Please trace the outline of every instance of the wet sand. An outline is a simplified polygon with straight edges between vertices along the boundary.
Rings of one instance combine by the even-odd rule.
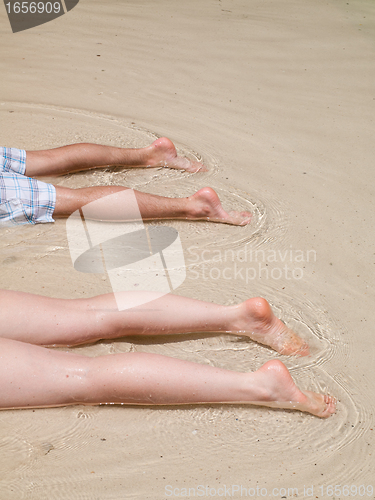
[[[236,303],[250,296],[262,295],[270,301],[276,313],[311,344],[311,357],[291,359],[239,338],[191,335],[166,339],[125,339],[70,349],[90,356],[134,350],[159,353],[232,369],[253,370],[269,359],[278,358],[287,364],[300,388],[331,393],[339,399],[337,415],[324,421],[304,413],[236,405],[176,408],[82,407],[1,412],[0,498],[141,498],[192,497],[200,484],[208,497],[219,497],[225,485],[238,498],[242,497],[236,487],[267,489],[267,495],[292,497],[298,491],[298,497],[332,497],[328,485],[375,486],[373,478],[374,454],[373,302],[374,236],[373,184],[375,81],[374,3],[367,1],[296,1],[136,2],[81,0],[77,7],[59,19],[24,32],[12,34],[3,8],[0,19],[2,67],[0,103],[2,146],[36,149],[83,141],[134,147],[147,145],[158,136],[170,136],[182,154],[205,161],[210,171],[197,174],[155,169],[139,172],[109,169],[58,178],[57,183],[72,187],[99,184],[122,184],[153,193],[182,197],[207,184],[218,190],[226,208],[253,210],[255,220],[245,228],[198,223],[170,222],[179,232],[189,267],[187,279],[175,293],[226,304]],[[78,273],[71,266],[64,221],[53,224],[2,230],[0,239],[1,287],[60,297],[84,297],[111,291],[107,276]]]

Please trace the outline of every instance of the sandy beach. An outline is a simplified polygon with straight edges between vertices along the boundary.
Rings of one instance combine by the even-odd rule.
[[[188,277],[175,294],[230,305],[254,296],[266,297],[277,315],[311,345],[311,355],[301,358],[287,357],[238,336],[190,334],[186,336],[126,338],[63,350],[91,356],[132,351],[152,352],[239,371],[253,371],[272,358],[283,360],[300,387],[337,396],[337,414],[325,420],[301,412],[240,405],[210,405],[178,407],[86,406],[0,412],[0,499],[138,499],[246,497],[301,498],[375,498],[373,337],[375,244],[374,227],[375,4],[369,0],[267,0],[207,0],[171,1],[81,0],[74,9],[55,20],[28,30],[12,34],[5,8],[0,7],[1,61],[0,106],[1,146],[37,150],[81,141],[128,147],[144,147],[160,136],[168,136],[183,156],[205,162],[209,171],[194,173],[165,169],[126,170],[109,168],[45,179],[61,186],[78,187],[115,183],[155,194],[183,197],[207,185],[216,189],[226,209],[251,210],[254,219],[246,228],[205,222],[167,221],[178,230],[184,251]],[[69,253],[65,220],[49,224],[0,228],[0,288],[62,298],[87,297],[112,291],[107,275],[75,271]]]

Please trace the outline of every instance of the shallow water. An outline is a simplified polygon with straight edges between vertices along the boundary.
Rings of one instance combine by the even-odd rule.
[[[2,50],[14,55],[4,70],[7,76],[0,103],[3,145],[34,149],[85,141],[132,147],[145,146],[161,135],[169,135],[182,155],[205,162],[209,171],[195,174],[165,169],[126,170],[115,168],[61,177],[53,182],[70,187],[118,183],[156,194],[185,196],[208,184],[217,190],[226,209],[251,210],[254,220],[246,227],[179,221],[148,223],[175,227],[180,235],[188,268],[187,279],[175,293],[230,305],[257,294],[267,298],[280,318],[310,343],[311,356],[291,359],[240,337],[193,334],[182,337],[131,338],[69,349],[90,356],[135,350],[162,354],[239,371],[254,370],[273,357],[285,362],[300,388],[333,394],[339,399],[337,415],[325,421],[300,412],[234,405],[172,407],[87,406],[0,412],[0,497],[5,499],[36,498],[166,498],[165,485],[180,487],[236,485],[268,488],[297,488],[301,499],[304,486],[315,485],[314,496],[322,498],[320,486],[373,484],[374,398],[372,329],[373,319],[373,173],[374,43],[372,25],[374,6],[369,2],[267,2],[222,1],[211,4],[198,2],[183,3],[119,2],[83,2],[60,20],[17,35],[9,34],[2,19]],[[84,297],[112,291],[107,275],[79,273],[71,266],[64,220],[54,224],[2,229],[0,243],[1,287],[61,297]]]

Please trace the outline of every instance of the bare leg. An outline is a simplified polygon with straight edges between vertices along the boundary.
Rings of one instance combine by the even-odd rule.
[[[329,417],[335,410],[335,398],[314,393],[299,391],[285,366],[279,361],[269,361],[255,373],[241,373],[221,369],[148,353],[129,353],[90,358],[51,350],[16,341],[1,339],[0,344],[2,356],[2,362],[0,366],[0,408],[16,408],[109,403],[158,405],[173,404],[222,403],[234,403],[238,402],[282,408],[286,407],[311,413],[320,417]]]
[[[235,306],[224,306],[173,295],[168,295],[129,310],[118,311],[114,294],[103,295],[87,299],[56,299],[19,292],[1,290],[0,295],[1,311],[0,333],[1,337],[42,345],[72,345],[131,335],[163,335],[194,332],[224,332],[236,335],[245,335],[256,341],[269,346],[283,354],[308,355],[308,345],[274,315],[267,301],[262,298],[253,298]],[[122,292],[125,302],[127,294],[132,295],[137,292]]]
[[[156,219],[171,219],[204,220],[244,226],[250,222],[252,215],[248,212],[225,212],[216,193],[213,189],[206,186],[190,197],[184,198],[169,198],[135,191],[138,206],[143,220]],[[53,217],[68,216],[89,203],[122,192],[128,188],[120,186],[100,186],[77,189],[64,188],[57,185],[56,190],[56,203]],[[98,214],[98,218],[102,220],[127,220],[126,207],[120,194],[117,201],[111,196],[105,209],[106,213]]]
[[[164,137],[155,141],[148,147],[137,149],[120,148],[86,143],[70,145],[43,151],[27,151],[26,158],[26,175],[32,176],[62,175],[71,172],[89,169],[102,166],[115,165],[131,167],[137,166],[164,167],[186,170],[192,172],[206,169],[202,163],[190,161],[186,158],[179,157],[173,144],[169,139]]]

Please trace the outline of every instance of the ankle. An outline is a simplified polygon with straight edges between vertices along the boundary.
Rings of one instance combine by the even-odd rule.
[[[192,219],[203,219],[208,218],[211,214],[211,208],[209,204],[201,200],[198,200],[194,194],[186,199],[186,208],[188,217]]]
[[[250,373],[245,373],[243,389],[246,395],[246,401],[261,402],[265,402],[272,401],[272,392],[266,384],[262,373],[257,371]]]

